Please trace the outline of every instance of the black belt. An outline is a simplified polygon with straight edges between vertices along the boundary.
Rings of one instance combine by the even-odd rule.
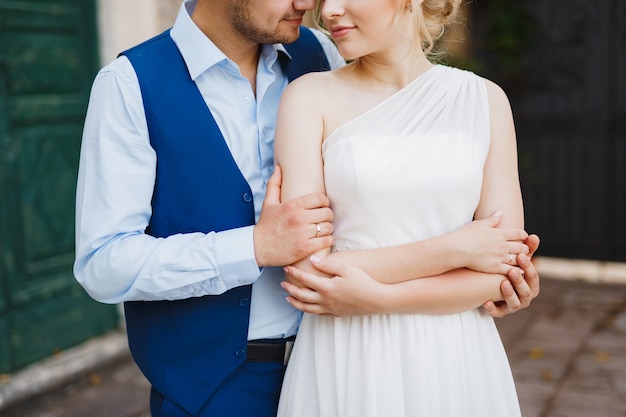
[[[247,353],[246,360],[250,362],[281,362],[286,364],[290,354],[292,345],[295,338],[288,338],[290,339],[268,340],[257,340],[249,341],[247,345]]]

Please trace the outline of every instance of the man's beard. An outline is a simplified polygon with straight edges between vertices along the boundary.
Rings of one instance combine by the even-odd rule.
[[[258,27],[255,23],[253,16],[254,11],[249,0],[238,0],[231,6],[231,16],[233,27],[241,34],[248,39],[256,42],[262,44],[289,43],[294,42],[297,38],[300,32],[294,31],[289,33],[272,31]]]

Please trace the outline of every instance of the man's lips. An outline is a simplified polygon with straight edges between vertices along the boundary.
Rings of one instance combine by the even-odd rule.
[[[295,17],[285,18],[284,20],[291,24],[295,26],[300,26],[302,23],[303,19],[300,15],[299,17]]]

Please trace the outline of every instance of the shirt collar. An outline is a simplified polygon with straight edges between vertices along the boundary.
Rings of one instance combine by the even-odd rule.
[[[171,36],[179,49],[188,69],[191,78],[194,80],[204,72],[213,66],[223,61],[229,61],[225,54],[199,29],[190,17],[197,4],[197,0],[186,0],[181,6],[173,27],[171,31]],[[260,59],[266,62],[268,66],[275,62],[279,53],[283,53],[290,59],[292,59],[282,44],[263,45]]]

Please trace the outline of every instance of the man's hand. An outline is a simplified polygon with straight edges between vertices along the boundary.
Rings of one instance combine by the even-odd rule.
[[[333,227],[331,223],[333,215],[328,198],[320,193],[307,195],[284,203],[280,201],[282,178],[281,167],[277,166],[267,185],[266,196],[262,206],[262,211],[258,222],[254,228],[254,246],[256,261],[259,266],[280,266],[290,264],[307,257],[313,253],[332,246],[334,240],[332,236]]]
[[[538,273],[532,262],[532,257],[538,248],[540,241],[538,235],[531,235],[525,240],[525,244],[529,247],[529,254],[518,254],[517,261],[521,269],[512,267],[508,274],[509,281],[504,280],[501,286],[501,291],[505,299],[504,301],[496,303],[490,301],[486,302],[483,306],[489,315],[493,317],[502,317],[520,310],[529,306],[532,300],[538,296],[540,287],[540,281]]]
[[[362,270],[329,257],[322,259],[311,257],[311,262],[320,272],[328,276],[322,276],[306,272],[294,266],[285,266],[285,271],[289,278],[289,282],[283,282],[282,286],[289,294],[287,301],[296,308],[304,312],[319,315],[346,316],[353,316],[375,314],[381,311],[383,307],[385,290],[388,286],[375,280]]]

